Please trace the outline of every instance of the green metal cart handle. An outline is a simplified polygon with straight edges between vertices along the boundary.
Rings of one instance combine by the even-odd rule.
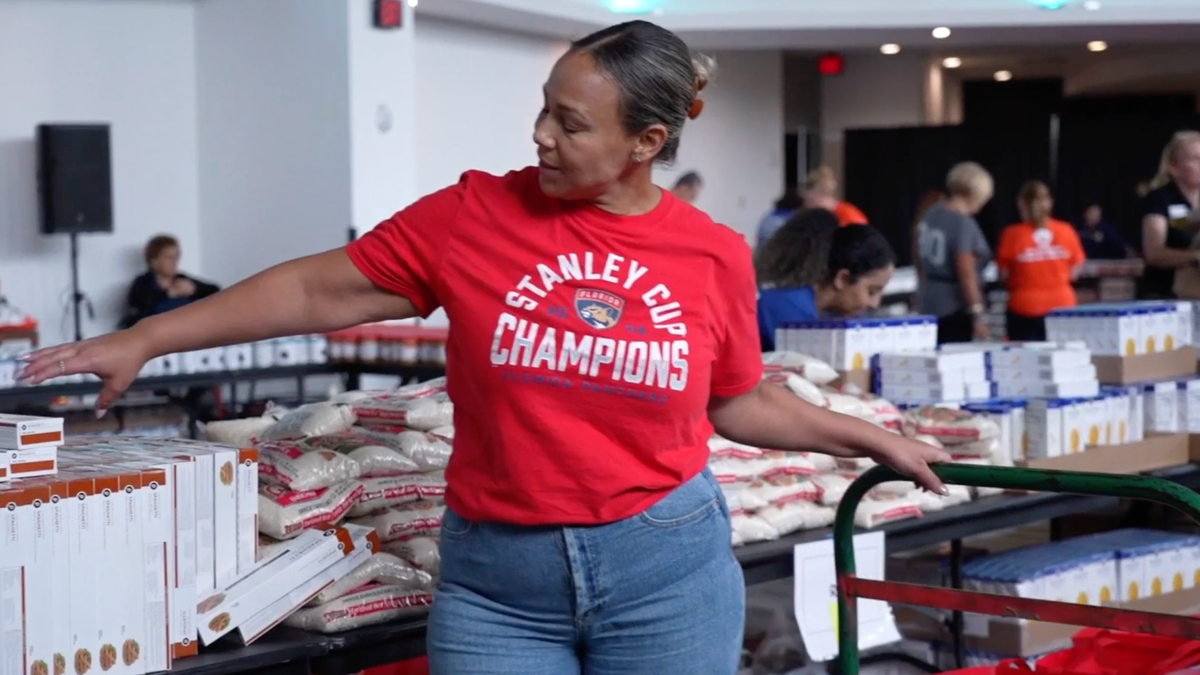
[[[902,583],[863,579],[856,576],[853,538],[855,533],[854,514],[860,502],[869,490],[884,482],[912,480],[889,468],[881,466],[869,470],[849,486],[839,506],[834,527],[834,546],[837,577],[840,674],[859,675],[857,598],[1065,624],[1089,626],[1187,639],[1200,639],[1200,618],[1029,599]],[[933,468],[944,483],[978,487],[1102,496],[1146,500],[1173,507],[1200,524],[1200,494],[1163,478],[969,465],[945,464]]]

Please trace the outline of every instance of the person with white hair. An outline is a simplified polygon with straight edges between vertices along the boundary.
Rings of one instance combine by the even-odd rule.
[[[930,207],[921,218],[917,228],[915,264],[918,274],[917,310],[921,313],[938,317],[938,343],[969,342],[975,337],[986,339],[989,332],[983,318],[984,306],[981,273],[992,257],[991,249],[974,216],[991,200],[994,190],[993,178],[985,168],[975,162],[964,162],[954,166],[947,175],[947,196]]]

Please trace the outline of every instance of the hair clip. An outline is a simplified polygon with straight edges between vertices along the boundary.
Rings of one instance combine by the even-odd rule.
[[[688,118],[693,120],[700,116],[704,107],[704,100],[695,97],[688,112]]]

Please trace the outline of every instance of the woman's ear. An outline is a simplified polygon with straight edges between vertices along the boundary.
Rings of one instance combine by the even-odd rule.
[[[839,291],[843,290],[853,285],[854,281],[850,272],[845,269],[840,269],[835,275],[833,279],[833,288]]]
[[[665,144],[668,137],[668,132],[665,126],[658,124],[653,124],[639,134],[637,140],[634,150],[634,155],[646,158],[656,158]]]

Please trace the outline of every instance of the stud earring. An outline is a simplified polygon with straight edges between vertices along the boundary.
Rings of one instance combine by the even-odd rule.
[[[632,159],[634,163],[640,163],[643,161],[641,156],[639,155],[634,155]]]

